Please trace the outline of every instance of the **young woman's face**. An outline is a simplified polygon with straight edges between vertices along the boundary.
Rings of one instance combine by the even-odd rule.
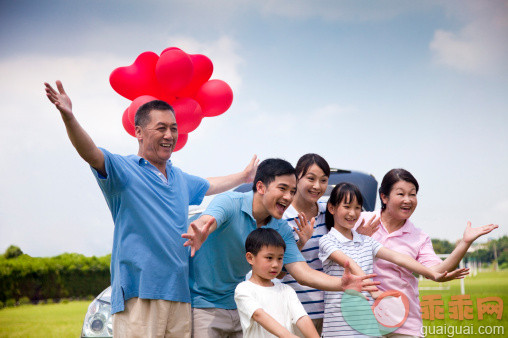
[[[314,165],[310,166],[305,175],[299,178],[297,185],[297,195],[307,201],[315,203],[323,196],[326,190],[328,183],[328,178],[323,171],[317,164],[312,164]]]
[[[362,206],[358,203],[356,198],[352,198],[348,204],[345,200],[340,202],[337,206],[328,205],[329,212],[333,215],[334,221],[334,226],[337,230],[342,231],[346,230],[348,231],[354,228],[355,225],[361,214]]]
[[[384,212],[386,212],[396,219],[401,220],[407,220],[411,216],[415,209],[417,205],[417,193],[416,188],[414,184],[406,181],[399,181],[394,184],[388,196],[382,194],[381,197],[382,201],[386,204],[386,208]]]

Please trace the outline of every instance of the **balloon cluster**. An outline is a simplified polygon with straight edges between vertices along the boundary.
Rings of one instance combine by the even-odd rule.
[[[188,54],[176,47],[166,48],[160,55],[149,51],[140,54],[131,66],[117,68],[110,74],[110,84],[117,93],[132,101],[130,105],[125,111],[122,118],[122,123],[125,129],[130,135],[135,136],[134,118],[138,108],[145,103],[156,99],[165,101],[173,107],[178,127],[179,138],[174,151],[182,149],[188,138],[188,134],[196,129],[200,124],[203,117],[212,117],[224,113],[231,105],[233,98],[233,92],[227,83],[221,80],[209,80],[213,72],[213,65],[210,59],[204,55],[198,54]]]

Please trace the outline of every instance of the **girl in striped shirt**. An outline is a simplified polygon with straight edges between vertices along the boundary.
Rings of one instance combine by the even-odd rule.
[[[323,271],[329,275],[341,277],[344,271],[343,266],[348,260],[354,275],[372,274],[374,258],[379,258],[395,263],[432,280],[441,282],[463,277],[468,273],[468,269],[459,269],[449,273],[439,273],[424,266],[409,256],[383,247],[380,243],[370,237],[359,234],[353,230],[362,210],[363,198],[358,188],[354,185],[347,183],[341,183],[332,190],[327,206],[325,221],[326,226],[330,231],[319,240],[319,257],[323,264]],[[327,292],[325,294],[325,310],[322,337],[331,337],[346,336],[351,337],[364,335],[353,328],[349,324],[357,328],[362,327],[366,315],[359,313],[357,318],[348,317],[348,323],[343,318],[341,308],[341,302],[344,292]],[[373,298],[379,297],[379,291],[365,294],[372,306]],[[372,330],[368,328],[362,332]]]

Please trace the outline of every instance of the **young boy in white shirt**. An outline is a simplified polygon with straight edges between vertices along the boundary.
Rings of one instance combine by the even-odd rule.
[[[252,269],[252,275],[250,279],[239,284],[235,290],[235,300],[239,312],[244,338],[257,337],[296,337],[294,329],[295,325],[305,337],[319,337],[317,332],[310,318],[305,311],[294,290],[290,287],[281,283],[274,283],[270,281],[281,272],[286,245],[282,237],[276,230],[269,228],[258,228],[249,234],[245,242],[246,258]]]

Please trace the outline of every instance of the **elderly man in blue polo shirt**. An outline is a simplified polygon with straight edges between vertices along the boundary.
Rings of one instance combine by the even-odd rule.
[[[190,337],[191,325],[190,295],[188,280],[189,250],[183,246],[182,234],[186,232],[189,205],[199,204],[205,195],[219,193],[244,182],[252,181],[258,162],[255,155],[244,171],[227,176],[204,179],[187,174],[172,165],[170,158],[178,138],[178,129],[172,107],[163,101],[152,101],[141,106],[136,114],[135,127],[139,148],[137,155],[124,156],[116,155],[96,146],[90,137],[78,122],[73,113],[71,101],[65,92],[61,82],[57,81],[57,91],[45,82],[47,97],[59,110],[70,140],[79,154],[91,167],[112,214],[115,226],[111,266],[113,328],[115,336],[124,337]]]

